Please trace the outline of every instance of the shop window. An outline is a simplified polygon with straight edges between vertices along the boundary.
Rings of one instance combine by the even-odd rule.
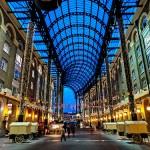
[[[35,72],[36,71],[32,70],[32,78],[35,78]]]
[[[20,72],[17,70],[15,70],[14,75],[14,79],[18,81],[18,80],[20,77]]]
[[[135,70],[133,70],[132,73],[132,79],[133,81],[137,79],[136,78]]]
[[[144,88],[148,85],[147,84],[145,77],[143,77],[142,80],[142,88]]]
[[[0,64],[0,69],[1,69],[6,72],[7,71],[7,67],[8,63],[6,59],[2,58]]]
[[[33,91],[33,82],[31,82],[31,88]]]
[[[136,55],[137,57],[141,56],[141,51],[139,45],[136,49]]]
[[[143,62],[140,62],[139,67],[140,74],[144,72],[144,67]]]
[[[16,58],[15,62],[17,65],[21,67],[22,63],[22,59],[20,55],[16,54]]]
[[[10,45],[6,42],[5,42],[3,47],[3,51],[5,51],[8,55],[10,52]]]
[[[134,90],[136,94],[138,91],[138,87],[136,83],[134,85]]]
[[[133,63],[133,58],[134,57],[130,56],[130,65],[134,64]]]

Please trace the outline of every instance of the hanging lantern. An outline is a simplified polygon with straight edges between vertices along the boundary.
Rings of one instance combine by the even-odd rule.
[[[34,0],[36,4],[36,5],[39,9],[44,10],[51,11],[57,8],[61,5],[62,0]]]

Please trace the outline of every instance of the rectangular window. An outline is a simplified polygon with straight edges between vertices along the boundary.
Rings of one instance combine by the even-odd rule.
[[[141,73],[145,72],[144,71],[144,67],[143,62],[140,62],[139,67],[140,74]]]
[[[6,59],[2,58],[0,64],[0,69],[1,69],[6,72],[7,70],[7,65],[8,63]]]
[[[15,63],[21,67],[22,61],[22,59],[20,55],[16,54],[16,58]]]
[[[14,87],[12,87],[12,94],[14,97],[17,93],[18,95],[18,88]]]
[[[3,50],[8,54],[10,53],[10,46],[6,41],[4,44]]]
[[[20,72],[17,70],[15,70],[14,73],[14,79],[17,80],[20,78]]]

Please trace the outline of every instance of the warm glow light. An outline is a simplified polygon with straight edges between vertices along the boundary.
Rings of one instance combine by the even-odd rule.
[[[37,115],[35,115],[35,118],[37,118]]]
[[[121,117],[122,117],[122,114],[118,115]]]
[[[140,113],[142,111],[139,109],[137,109],[137,113]]]
[[[8,110],[8,114],[12,114],[12,110]]]
[[[108,118],[111,119],[111,117]]]
[[[103,120],[103,118],[100,119]]]
[[[128,114],[125,112],[124,115],[125,116]]]
[[[31,117],[31,114],[28,114],[28,117]]]
[[[147,110],[150,111],[150,106],[149,107],[148,105]]]
[[[118,118],[118,115],[116,115],[116,118]]]
[[[114,115],[113,118],[116,118]]]

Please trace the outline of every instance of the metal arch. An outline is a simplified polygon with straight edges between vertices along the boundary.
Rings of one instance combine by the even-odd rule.
[[[75,64],[70,64],[69,66],[65,68],[66,71],[64,72],[67,72],[67,70],[73,68],[75,65],[75,69],[77,65],[78,66],[83,65],[81,66],[85,65],[89,67],[87,68],[91,68],[92,71],[95,71],[93,70],[94,66],[92,65],[91,67],[91,64],[87,63],[81,63],[83,64],[79,63],[73,63]]]
[[[66,70],[69,67],[70,68],[71,66],[74,63],[74,64],[81,64],[78,62],[71,61],[66,66],[65,65],[63,66],[63,70]],[[91,63],[91,62],[88,62],[87,60],[84,60],[84,62],[83,62],[86,65],[90,67],[94,68],[94,64]],[[86,64],[85,63],[86,63]],[[65,66],[65,67],[64,66]]]
[[[81,79],[84,80],[86,82],[88,80],[86,75],[84,74],[82,74],[83,78]],[[69,73],[66,78],[70,78],[70,80],[73,76],[71,73]],[[77,75],[77,73],[74,73],[74,76]],[[81,78],[81,77],[80,76],[80,78]],[[65,79],[65,78],[64,77],[64,79]]]
[[[83,80],[79,79],[81,80],[76,81],[76,79],[74,78],[70,79],[72,78],[66,78],[64,82],[65,83],[69,83],[67,82],[71,83],[75,83],[74,84],[77,82],[79,86],[76,86],[80,88],[81,88],[83,83]],[[70,82],[70,80],[71,80],[71,81]]]
[[[66,85],[67,83],[76,85],[76,88],[80,89],[81,88],[82,88],[81,82],[79,81],[75,81],[75,79],[72,79],[71,81],[68,79],[66,79],[64,84]]]
[[[86,81],[88,81],[87,75],[82,73],[81,75],[82,75],[84,80]],[[72,73],[69,72],[69,74],[68,72],[66,76],[71,78],[73,76]],[[74,73],[74,75],[78,76],[78,73]],[[81,77],[80,76],[80,78],[81,78]],[[85,79],[86,79],[87,80],[85,80]]]
[[[76,70],[79,68],[76,67],[74,68],[69,69],[71,70],[64,72],[67,74],[71,72],[72,73],[75,71],[79,71],[84,69],[85,70],[85,71],[82,71],[84,74],[85,72],[86,71],[87,71],[86,74],[87,72],[89,76],[90,74],[91,76],[91,71],[90,73],[88,69],[90,69],[92,72],[92,69],[86,67],[80,68],[79,69],[81,70]]]
[[[76,88],[73,88],[78,90],[82,88],[82,86],[79,82],[78,80],[76,83],[74,79],[73,82],[72,82],[68,80],[65,82],[65,86],[67,84],[72,85]]]
[[[63,50],[64,50],[68,47],[75,44],[83,44],[89,47],[90,47],[96,51],[96,53],[100,54],[99,53],[98,50],[96,49],[98,48],[96,48],[92,45],[88,43],[82,42],[73,42],[75,43],[71,43],[61,49],[61,51],[57,54],[60,55]],[[102,45],[98,44],[99,47],[102,47],[100,46]],[[85,35],[82,34],[82,36],[86,37],[85,36]],[[96,40],[96,42],[92,39],[96,44],[97,42]],[[63,40],[62,39],[62,41],[63,41]],[[57,47],[56,48],[57,50]]]
[[[101,1],[97,0],[91,0],[92,2],[97,4],[97,5],[102,7],[105,11],[106,12],[109,14],[110,11]],[[68,1],[66,0],[62,0],[62,2],[64,1]]]
[[[101,45],[100,44],[99,41],[95,40],[93,37],[87,35],[84,35],[84,34],[74,34],[74,35],[70,35],[65,37],[64,39],[62,39],[57,43],[57,45],[55,46],[56,47],[56,50],[59,46],[64,40],[67,40],[69,38],[79,36],[88,38],[92,40],[98,45],[98,47],[101,47]],[[85,43],[85,42],[82,42],[82,43]],[[80,42],[81,43],[81,42]],[[70,45],[70,44],[69,45]]]
[[[48,28],[49,30],[52,29],[55,24],[60,20],[65,19],[63,18],[71,16],[75,15],[75,16],[79,15],[90,16],[92,18],[96,19],[104,28],[105,30],[106,28],[106,24],[104,24],[104,22],[96,16],[93,15],[89,13],[83,12],[70,12],[70,13],[63,15],[57,18],[55,18],[57,19],[52,22],[51,23],[49,27]],[[49,13],[48,15],[50,15]]]
[[[99,59],[97,57],[99,56],[97,56],[93,53],[90,51],[83,49],[85,50],[81,49],[74,49],[72,50],[67,52],[63,55],[61,55],[61,57],[59,59],[60,61],[64,59],[64,57],[65,59],[67,55],[70,55],[70,53],[73,53],[77,51],[77,52],[81,50],[81,52],[87,52],[87,54],[91,54],[87,56],[91,56],[95,58],[95,59]],[[83,58],[85,56],[86,58],[86,55],[83,55]],[[73,56],[75,56],[74,54]]]
[[[81,25],[83,24],[79,25],[81,24],[74,24],[72,25],[66,26],[60,30],[58,30],[58,32],[54,34],[53,39],[52,37],[53,42],[59,34],[69,28],[74,27],[85,27],[93,31],[99,35],[99,38],[100,36],[103,40],[103,37],[101,33],[99,32],[101,31],[95,30],[97,29],[87,25]],[[89,35],[88,37],[90,37]],[[49,31],[50,33],[50,30]],[[80,34],[79,33],[79,35],[80,35]],[[72,36],[73,38],[73,35]],[[67,36],[66,35],[66,37],[67,37]]]
[[[62,60],[61,64],[65,64],[65,62],[72,58],[76,58],[75,57],[75,56],[79,56],[83,57],[83,55],[75,55],[71,56],[63,61]],[[99,63],[97,62],[99,61],[96,62],[96,60],[91,60],[94,61],[95,64]],[[90,57],[86,56],[85,56],[88,60]],[[75,60],[76,59],[74,59],[74,60]],[[83,59],[82,60],[83,62]]]
[[[65,84],[65,86],[70,87],[74,92],[75,94],[77,90],[76,91],[74,87],[73,86],[75,85]],[[76,89],[78,89],[77,87]]]

